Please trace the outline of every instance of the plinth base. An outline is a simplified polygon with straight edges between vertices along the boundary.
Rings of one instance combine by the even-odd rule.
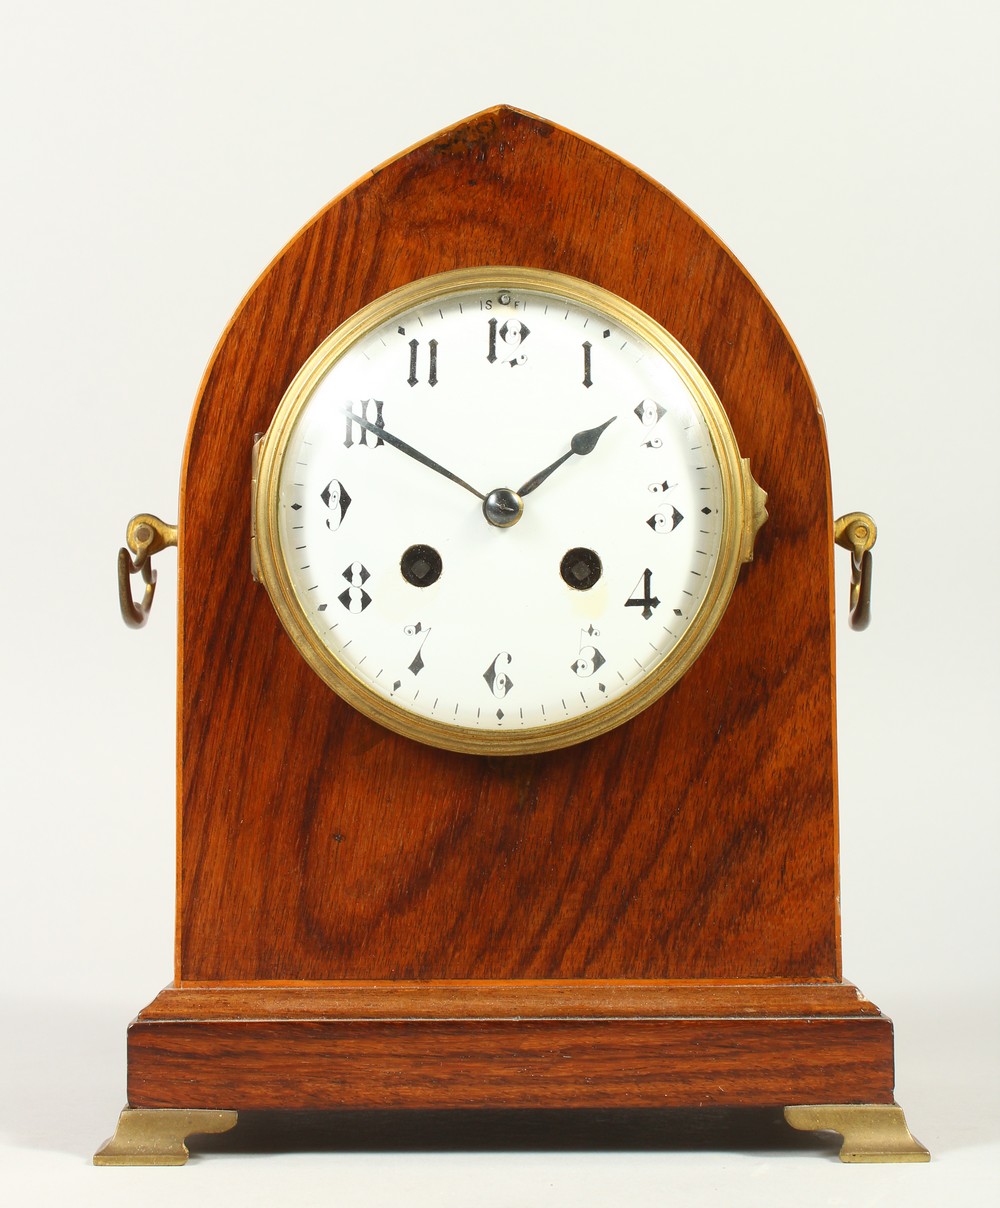
[[[215,986],[167,988],[132,1022],[128,1039],[128,1098],[130,1109],[235,1116],[236,1111],[386,1109],[395,1110],[752,1107],[785,1108],[788,1121],[796,1128],[834,1129],[845,1134],[844,1160],[922,1160],[888,1154],[925,1152],[891,1140],[881,1147],[854,1140],[881,1129],[898,1138],[902,1114],[894,1104],[892,1022],[848,983],[566,982],[351,983],[243,988]],[[96,1160],[117,1162],[120,1149],[106,1147]]]

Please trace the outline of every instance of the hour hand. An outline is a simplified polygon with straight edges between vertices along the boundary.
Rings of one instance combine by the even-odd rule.
[[[617,417],[613,416],[599,426],[578,432],[572,437],[569,450],[548,466],[528,479],[519,489],[517,493],[522,497],[533,491],[543,482],[561,465],[573,455],[584,456],[593,451],[604,431]]]
[[[484,495],[464,480],[387,430],[359,415],[348,406],[344,408],[345,414],[353,423],[370,432],[384,442],[396,448],[408,456],[459,485],[481,500],[485,499]]]

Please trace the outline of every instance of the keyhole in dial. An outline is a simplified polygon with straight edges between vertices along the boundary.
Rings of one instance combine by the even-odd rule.
[[[560,564],[560,572],[565,584],[576,590],[589,590],[600,580],[603,570],[601,561],[595,550],[585,547],[575,547],[566,552]]]
[[[438,551],[429,545],[415,544],[405,550],[400,561],[400,569],[405,580],[413,586],[423,588],[431,585],[437,581],[442,573],[443,565],[442,559]]]

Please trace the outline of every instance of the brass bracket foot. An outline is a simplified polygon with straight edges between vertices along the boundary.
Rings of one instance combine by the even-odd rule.
[[[843,1104],[827,1105],[791,1106],[784,1109],[785,1120],[792,1128],[808,1131],[831,1131],[841,1134],[843,1143],[839,1156],[842,1162],[853,1163],[926,1162],[930,1160],[929,1151],[909,1132],[902,1109],[896,1104]]]
[[[126,1108],[121,1112],[115,1134],[94,1154],[94,1165],[119,1166],[147,1165],[168,1166],[185,1165],[190,1153],[184,1143],[187,1136],[197,1133],[221,1133],[235,1127],[238,1112],[230,1110],[209,1110]]]

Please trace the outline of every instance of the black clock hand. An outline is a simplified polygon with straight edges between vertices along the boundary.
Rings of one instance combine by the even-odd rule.
[[[349,408],[345,408],[345,413],[352,422],[367,430],[387,444],[391,445],[410,457],[466,489],[479,499],[484,500],[485,496],[468,483],[396,436],[354,412]]]
[[[616,419],[615,415],[597,427],[578,432],[572,437],[570,449],[550,465],[527,480],[519,489],[517,494],[522,497],[533,491],[543,482],[561,465],[573,455],[584,456],[592,452],[605,429]]]

